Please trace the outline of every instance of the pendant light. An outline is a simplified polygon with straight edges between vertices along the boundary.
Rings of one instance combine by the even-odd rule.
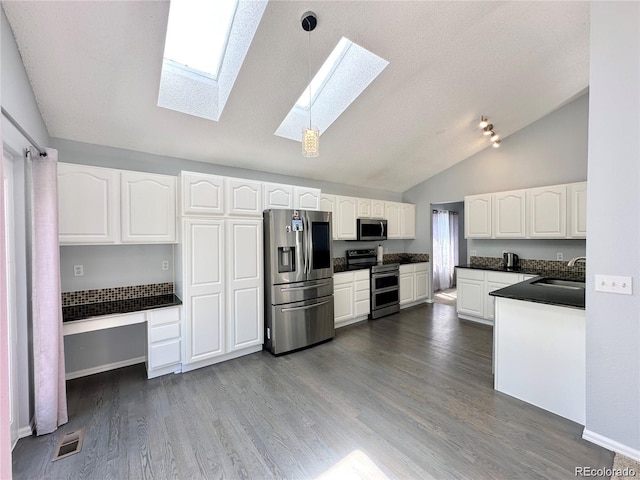
[[[301,19],[301,23],[303,30],[309,32],[308,72],[309,82],[309,127],[302,130],[302,155],[306,157],[315,157],[319,156],[319,133],[318,129],[312,127],[311,116],[312,105],[311,90],[310,86],[311,82],[310,67],[311,39],[311,31],[313,31],[317,25],[317,19],[315,13],[309,11],[304,13]]]

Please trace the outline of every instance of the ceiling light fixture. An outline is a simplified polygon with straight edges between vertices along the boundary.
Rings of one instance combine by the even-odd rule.
[[[479,126],[483,131],[483,136],[490,136],[490,139],[494,148],[499,148],[501,143],[500,136],[494,130],[494,125],[489,123],[489,119],[482,115],[480,120]]]
[[[319,156],[319,133],[318,129],[312,127],[311,113],[312,107],[311,89],[309,89],[309,128],[303,129],[302,136],[302,155],[306,157],[315,157]],[[309,33],[308,66],[308,72],[309,84],[311,83],[310,66],[311,40],[311,31],[313,31],[317,25],[317,19],[315,13],[308,11],[302,15],[301,22],[302,28]]]

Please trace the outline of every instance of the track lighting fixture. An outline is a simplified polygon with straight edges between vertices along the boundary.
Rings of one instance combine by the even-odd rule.
[[[481,115],[481,120],[479,126],[483,131],[483,136],[490,136],[490,139],[494,148],[499,148],[501,142],[500,137],[494,130],[494,125],[489,123],[489,119]]]

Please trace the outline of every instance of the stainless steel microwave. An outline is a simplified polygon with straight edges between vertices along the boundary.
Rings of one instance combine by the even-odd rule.
[[[372,241],[387,240],[387,220],[383,219],[367,219],[359,218],[357,221],[357,240],[366,241]]]

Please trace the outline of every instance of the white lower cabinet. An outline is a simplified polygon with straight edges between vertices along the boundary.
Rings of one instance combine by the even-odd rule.
[[[334,274],[334,321],[336,327],[340,327],[366,319],[370,312],[370,295],[369,272],[368,268],[354,271],[338,273]]]
[[[461,318],[487,324],[493,324],[495,314],[494,305],[495,301],[493,297],[488,294],[491,292],[523,281],[523,275],[516,273],[457,268],[457,308],[458,316]]]
[[[153,378],[170,373],[176,373],[181,371],[182,351],[182,333],[180,313],[180,306],[152,310],[146,311],[147,331],[147,372],[148,378]]]
[[[400,307],[403,308],[424,302],[428,297],[429,285],[428,275],[429,267],[429,262],[422,262],[420,263],[401,265],[399,273],[399,289]]]

